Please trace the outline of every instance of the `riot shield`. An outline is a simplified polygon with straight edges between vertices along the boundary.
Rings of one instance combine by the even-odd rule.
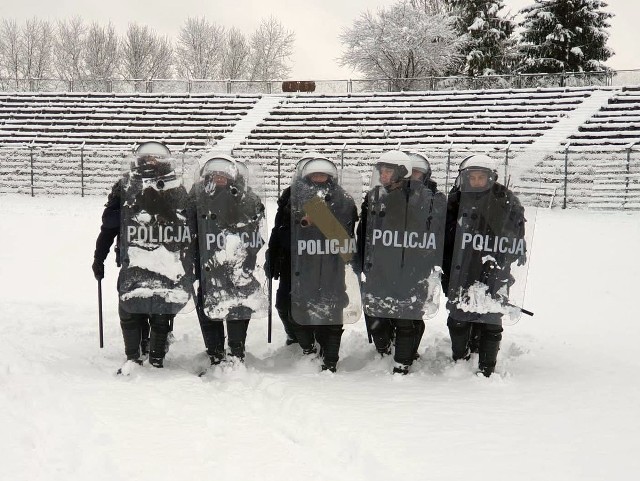
[[[240,320],[267,317],[268,299],[263,288],[266,278],[263,268],[257,264],[258,254],[263,248],[267,239],[263,179],[259,169],[249,168],[240,162],[228,161],[226,165],[212,158],[197,172],[193,190],[195,200],[198,238],[198,266],[202,304],[205,315],[211,319],[220,320]]]
[[[291,186],[291,316],[296,323],[302,325],[338,325],[357,322],[361,315],[361,308],[358,277],[356,273],[357,265],[357,251],[354,230],[358,215],[356,202],[340,183],[340,179],[348,177],[356,184],[359,173],[343,171],[340,176],[330,177],[326,182],[314,183],[309,177],[295,176]]]
[[[496,180],[485,187],[474,187],[460,174],[449,198],[445,257],[451,264],[446,266],[448,307],[452,318],[463,321],[510,325],[516,323],[520,318],[523,306],[529,262],[531,256],[538,200],[530,194],[539,189],[540,176],[527,168],[517,169],[502,167]]]
[[[118,284],[120,306],[127,312],[147,314],[175,314],[193,309],[193,237],[195,233],[189,223],[189,212],[188,195],[181,175],[176,172],[173,158],[127,158],[121,183],[121,226],[119,247],[120,251],[121,268]]]
[[[435,316],[439,307],[441,288],[440,276],[442,269],[444,242],[444,229],[446,214],[446,198],[443,193],[430,190],[422,181],[403,179],[398,182],[384,186],[380,184],[378,170],[374,168],[370,184],[373,188],[367,193],[365,204],[367,211],[362,213],[365,223],[360,229],[364,236],[364,248],[362,294],[364,313],[374,317],[421,320]]]

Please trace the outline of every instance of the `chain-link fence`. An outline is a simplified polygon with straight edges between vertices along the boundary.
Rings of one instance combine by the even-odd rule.
[[[499,160],[502,166],[500,174],[506,182],[510,172],[517,171],[520,180],[529,185],[530,194],[536,204],[549,207],[640,210],[640,145],[631,144],[625,149],[602,152],[567,149],[553,153],[506,149],[500,149],[484,152]],[[70,195],[105,195],[120,175],[131,150],[99,148],[46,148],[25,146],[0,149],[0,193],[18,193],[34,196],[63,194]],[[259,164],[265,173],[267,197],[274,198],[289,184],[296,163],[303,153],[301,149],[261,149],[235,148],[231,154],[247,162]],[[418,149],[429,156],[435,180],[442,191],[448,192],[456,179],[459,163],[472,151],[453,149],[435,149],[431,148]],[[372,168],[382,151],[345,148],[321,151],[340,166],[358,170],[363,177],[363,191],[367,190]],[[186,150],[176,153],[177,168],[188,175],[201,152]]]
[[[470,77],[463,76],[447,77],[433,77],[398,79],[356,79],[320,80],[305,83],[315,85],[314,93],[327,94],[369,92],[426,91],[520,88],[628,85],[640,84],[640,70],[621,70],[601,72],[573,72],[549,74],[523,74]],[[179,93],[259,94],[276,94],[283,93],[283,81],[208,80],[158,79],[139,80],[131,79],[66,80],[48,79],[16,79],[0,78],[0,91],[65,92],[87,92],[150,93],[154,92]]]

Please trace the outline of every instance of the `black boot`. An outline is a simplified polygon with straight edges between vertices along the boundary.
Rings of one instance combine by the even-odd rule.
[[[393,374],[398,374],[407,375],[409,371],[410,366],[405,364],[400,363],[396,363],[393,369]]]
[[[398,319],[392,322],[395,326],[395,346],[394,361],[397,363],[407,367],[407,373],[408,371],[408,367],[413,363],[415,351],[415,340],[416,332],[413,320]]]
[[[244,361],[246,336],[249,323],[249,320],[231,320],[227,322],[228,340],[228,344],[231,356],[242,362]]]
[[[343,330],[342,325],[336,326],[320,326],[316,328],[316,338],[321,340],[323,361],[322,370],[328,370],[335,373],[337,369],[337,363],[339,359],[339,352]]]
[[[447,323],[450,335],[452,346],[452,357],[454,362],[462,359],[466,360],[470,360],[469,341],[470,329],[471,327],[469,322],[457,321],[451,318],[449,318]]]
[[[478,365],[479,373],[481,373],[486,377],[490,377],[495,369],[498,353],[502,336],[502,326],[486,324],[483,327],[479,347],[479,363]]]
[[[200,325],[207,353],[210,359],[212,365],[216,365],[223,361],[225,357],[224,346],[225,333],[224,330],[224,325],[222,321],[213,321],[199,316]]]
[[[139,314],[132,314],[125,311],[120,308],[119,311],[120,321],[127,360],[137,360],[140,358],[141,354],[140,348],[142,337],[140,326],[143,321],[146,322],[146,316]]]
[[[377,351],[381,356],[390,355],[391,353],[391,345],[393,337],[393,328],[389,319],[373,317],[365,315],[365,320],[375,346]]]
[[[425,322],[422,320],[414,320],[413,323],[415,331],[415,336],[414,341],[415,339],[414,349],[413,360],[417,360],[420,356],[418,353],[420,343],[425,331]]]
[[[472,323],[470,331],[469,348],[470,353],[478,353],[479,351],[480,342],[481,334],[482,330],[480,325],[476,323]]]
[[[302,326],[294,323],[294,329],[296,337],[304,355],[309,355],[316,354],[318,351],[316,346],[315,339],[314,328],[310,326]]]
[[[149,360],[150,364],[157,368],[162,368],[166,353],[167,341],[167,337],[170,330],[170,321],[173,316],[165,315],[152,315],[150,321],[151,326],[150,339],[150,347]]]

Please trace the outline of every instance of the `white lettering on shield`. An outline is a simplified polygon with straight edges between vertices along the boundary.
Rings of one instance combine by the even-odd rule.
[[[475,234],[467,233],[463,233],[461,249],[469,247],[476,251],[497,253],[519,255],[517,256],[524,255],[524,239],[520,238],[514,238]]]
[[[188,242],[191,238],[190,231],[188,226],[170,226],[155,225],[153,226],[127,226],[127,239],[128,243],[140,242],[143,243]]]
[[[216,234],[212,233],[207,233],[205,237],[207,250],[215,249],[217,250],[226,248],[227,233],[220,233]],[[244,232],[239,234],[243,247],[248,248],[261,248],[264,242],[259,232]]]
[[[297,255],[333,255],[355,253],[356,251],[356,243],[355,239],[349,238],[342,240],[338,239],[310,240],[298,240],[297,245]]]
[[[436,237],[434,233],[424,232],[424,233],[405,231],[403,232],[387,230],[374,229],[372,237],[372,245],[379,243],[386,247],[408,248],[429,249],[436,249]]]

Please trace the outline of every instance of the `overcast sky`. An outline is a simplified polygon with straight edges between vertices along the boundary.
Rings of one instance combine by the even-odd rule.
[[[340,67],[335,59],[342,53],[338,36],[344,28],[349,26],[360,13],[368,9],[375,11],[380,6],[393,4],[396,0],[16,0],[0,0],[0,18],[14,18],[20,21],[33,16],[54,20],[78,15],[89,21],[97,21],[105,23],[110,19],[121,33],[125,31],[128,23],[133,21],[149,25],[161,33],[175,37],[187,17],[201,16],[227,27],[236,26],[247,34],[255,29],[262,18],[273,14],[289,29],[295,31],[296,39],[291,78],[302,79],[343,79],[358,76],[349,69]],[[640,55],[637,50],[640,43],[640,30],[637,25],[640,14],[640,0],[608,0],[608,9],[616,15],[612,20],[610,44],[617,54],[609,60],[608,65],[616,69],[627,69],[640,68]],[[515,13],[524,6],[531,4],[533,0],[506,0],[506,7]]]

